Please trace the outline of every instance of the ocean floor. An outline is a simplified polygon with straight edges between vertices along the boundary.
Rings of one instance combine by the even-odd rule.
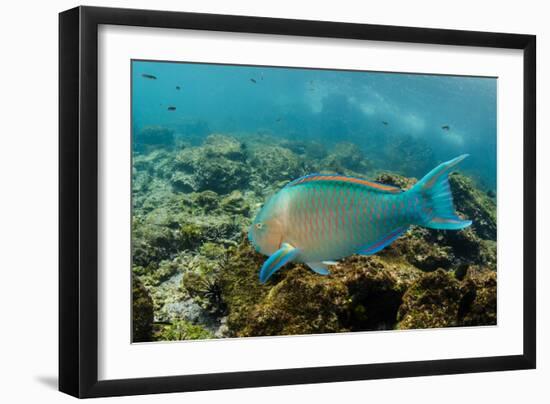
[[[494,193],[480,188],[470,177],[455,172],[450,178],[456,208],[460,215],[473,221],[473,226],[461,231],[438,231],[413,226],[395,242],[374,256],[351,256],[332,268],[330,276],[319,276],[300,264],[290,264],[281,269],[263,286],[258,279],[258,271],[266,257],[255,252],[247,240],[246,231],[262,203],[292,179],[315,172],[335,172],[374,180],[408,189],[417,180],[379,169],[380,161],[371,161],[353,143],[340,143],[330,148],[314,141],[294,141],[255,135],[236,135],[212,134],[192,144],[176,139],[169,130],[152,127],[142,132],[139,143],[134,140],[132,242],[133,264],[133,338],[134,342],[402,329],[488,325],[496,325],[496,206]],[[420,147],[418,152],[388,160],[388,167],[403,167],[403,172],[426,173],[439,162],[428,159]]]

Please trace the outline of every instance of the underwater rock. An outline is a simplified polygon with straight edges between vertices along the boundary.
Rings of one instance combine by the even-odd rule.
[[[153,302],[150,295],[137,276],[132,276],[132,323],[133,331],[132,336],[133,342],[146,342],[152,340],[153,326]]]
[[[284,139],[280,142],[280,146],[288,149],[297,155],[300,155],[308,159],[313,160],[322,159],[327,156],[327,151],[323,144],[319,142],[315,141],[310,141],[292,140]]]
[[[195,203],[200,207],[205,210],[211,211],[217,208],[219,204],[219,198],[217,193],[213,191],[207,190],[202,192],[195,194]]]
[[[497,306],[496,301],[496,272],[485,267],[471,266],[467,270],[467,274],[461,282],[456,279],[453,274],[439,269],[434,272],[425,274],[409,288],[403,297],[403,304],[399,307],[397,329],[411,329],[462,326],[496,325]]]
[[[171,159],[173,154],[163,149],[154,149],[146,153],[142,153],[134,155],[132,160],[133,168],[136,172],[147,173],[152,175],[158,172],[159,163],[164,160]]]
[[[331,283],[327,278],[314,279],[302,268],[294,268],[282,281],[273,286],[262,302],[254,307],[249,314],[248,320],[243,329],[239,331],[238,336],[311,334],[343,331],[339,319],[340,311],[347,305],[347,291],[344,285]]]
[[[227,305],[227,324],[230,335],[238,336],[321,333],[341,331],[391,329],[396,321],[396,314],[401,302],[401,297],[409,285],[420,277],[421,271],[405,263],[392,262],[376,256],[368,257],[352,256],[331,268],[330,276],[320,276],[301,265],[292,265],[275,274],[272,281],[263,286],[258,280],[258,271],[265,259],[261,254],[256,253],[248,243],[244,242],[231,252],[224,272],[220,273],[222,297]]]
[[[260,177],[261,180],[270,184],[284,180],[289,181],[300,177],[306,174],[305,166],[302,159],[290,150],[284,147],[276,145],[263,145],[257,146],[251,149],[251,154],[248,160],[250,167],[254,170],[254,174]]]
[[[453,173],[449,178],[449,180],[453,193],[455,205],[458,211],[473,222],[472,226],[481,239],[485,239],[496,240],[496,202],[486,193],[481,191],[475,187],[472,180],[461,174],[457,173]]]
[[[229,248],[228,257],[223,270],[219,272],[219,281],[223,300],[227,307],[228,314],[226,323],[229,330],[229,334],[233,336],[239,335],[241,330],[247,325],[250,310],[257,303],[262,300],[269,291],[269,287],[260,283],[258,277],[258,271],[266,257],[256,252],[248,242],[244,233],[242,239],[238,246]]]
[[[399,188],[405,191],[411,188],[417,182],[417,178],[410,178],[406,177],[393,173],[380,173],[374,180],[380,183],[394,186]]]
[[[133,149],[138,152],[147,151],[156,148],[171,148],[174,144],[174,132],[167,128],[159,126],[150,126],[144,128],[136,134],[134,135],[133,144]]]
[[[186,251],[195,251],[205,242],[214,242],[227,245],[234,244],[242,229],[248,225],[250,219],[243,216],[235,216],[225,213],[211,214],[191,209],[183,209],[175,214],[165,207],[151,212],[145,217],[133,217],[132,240],[133,265],[147,268],[151,271],[157,269],[163,261],[174,259],[179,252]],[[168,219],[164,220],[162,215],[153,215],[158,212],[166,214]]]
[[[183,223],[180,229],[182,243],[182,247],[193,250],[207,241],[228,244],[234,244],[229,242],[235,239],[240,234],[242,225],[241,221],[230,216],[226,215],[203,215],[189,218],[187,222]]]
[[[227,212],[236,214],[247,215],[250,207],[248,207],[241,191],[236,190],[221,200],[220,206],[223,210]]]
[[[216,273],[219,268],[219,256],[224,254],[225,250],[223,246],[219,246],[212,243],[205,243],[200,249],[200,254],[187,252],[179,255],[173,260],[161,265],[159,270],[166,265],[178,268],[173,275],[161,283],[151,286],[155,312],[155,321],[162,324],[157,327],[158,332],[165,330],[182,321],[192,325],[199,325],[211,334],[223,332],[220,317],[224,312],[214,305],[216,297],[208,293],[210,283],[216,283]],[[141,276],[148,283],[154,274]],[[223,303],[217,299],[220,308]],[[193,282],[194,278],[198,282]]]
[[[158,266],[160,262],[170,257],[182,248],[181,238],[178,233],[178,231],[166,226],[162,224],[158,225],[149,222],[141,218],[134,216],[132,223],[132,251],[133,265],[138,266],[147,267],[151,265]]]
[[[414,266],[425,271],[434,271],[439,268],[449,269],[452,265],[455,259],[452,247],[439,244],[431,240],[433,236],[431,230],[413,225],[405,234],[380,253],[381,255],[386,256],[400,257],[405,259]]]
[[[175,168],[180,174],[174,174],[172,179],[175,190],[185,188],[182,192],[211,190],[220,194],[224,194],[236,189],[241,189],[248,183],[249,169],[245,163],[246,152],[241,143],[234,138],[222,135],[209,135],[202,146],[187,148],[177,154]]]
[[[460,325],[466,326],[489,325],[497,325],[497,273],[486,268],[475,266],[470,266],[467,270],[466,275],[462,282],[461,291],[463,295],[458,315],[459,317]]]
[[[174,191],[184,193],[190,193],[199,188],[198,187],[194,179],[194,175],[179,171],[175,171],[171,176],[170,181],[173,187]]]
[[[167,303],[162,307],[161,311],[163,314],[164,322],[174,323],[172,322],[184,321],[190,324],[201,325],[206,330],[213,332],[217,332],[221,325],[219,320],[206,310],[203,308],[192,299],[184,299],[186,300],[175,301]]]
[[[245,161],[247,154],[246,145],[233,137],[220,134],[210,134],[204,141],[203,145],[206,157],[222,157],[236,161]]]
[[[331,152],[324,160],[322,165],[325,170],[331,170],[338,173],[346,174],[348,170],[351,170],[358,173],[365,173],[373,167],[359,147],[355,143],[342,142],[335,145]]]
[[[458,314],[460,303],[462,296],[459,282],[450,274],[441,269],[439,269],[434,272],[426,273],[409,288],[403,296],[403,301],[398,311],[397,318],[398,322],[396,328],[401,329],[417,329],[447,327],[458,325]]]
[[[168,341],[191,340],[199,340],[210,339],[214,337],[213,333],[206,329],[201,325],[193,324],[184,320],[179,320],[172,323],[159,325],[159,326],[154,335],[154,339],[158,341]]]
[[[341,318],[341,323],[345,329],[353,331],[393,329],[396,323],[397,311],[401,303],[402,296],[411,284],[421,276],[422,272],[416,268],[404,262],[384,259],[378,256],[353,256],[344,260],[332,270],[333,275],[346,286],[349,298],[348,309]]]
[[[484,267],[473,273],[471,269],[462,282],[456,279],[452,273],[439,269],[433,272],[425,273],[405,261],[381,256],[352,256],[331,267],[331,274],[327,276],[318,276],[302,265],[291,265],[274,275],[273,280],[264,285],[257,282],[258,270],[265,258],[253,251],[251,247],[243,243],[232,252],[224,272],[220,274],[221,295],[227,305],[227,324],[229,336],[253,336],[322,333],[331,332],[444,327],[463,325],[494,324],[496,317],[496,273]]]

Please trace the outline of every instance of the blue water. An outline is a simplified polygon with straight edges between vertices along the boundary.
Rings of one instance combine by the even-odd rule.
[[[382,169],[392,169],[400,154],[407,155],[412,143],[430,149],[436,162],[445,161],[464,153],[471,155],[460,167],[482,185],[492,189],[496,189],[496,104],[497,78],[488,78],[308,69],[236,66],[163,62],[132,61],[132,121],[134,134],[148,126],[164,126],[196,143],[209,133],[242,134],[262,134],[292,139],[316,140],[327,146],[343,141],[354,142]],[[396,148],[391,160],[381,151],[397,139],[407,139]],[[143,74],[155,75],[156,79],[144,78]],[[402,172],[406,175],[423,175],[416,172]]]

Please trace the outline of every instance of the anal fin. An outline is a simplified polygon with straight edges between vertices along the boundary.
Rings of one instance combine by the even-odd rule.
[[[320,275],[328,275],[330,272],[326,263],[322,262],[310,262],[306,263],[313,271]]]
[[[358,254],[363,255],[370,255],[374,254],[378,252],[393,242],[407,230],[408,226],[404,226],[396,229],[385,235],[381,238],[375,242],[364,247],[357,252]]]

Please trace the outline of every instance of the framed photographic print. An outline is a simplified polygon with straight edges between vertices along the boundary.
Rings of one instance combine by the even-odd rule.
[[[60,13],[60,391],[79,397],[94,397],[535,368],[535,36],[525,35],[188,13],[80,7]]]

